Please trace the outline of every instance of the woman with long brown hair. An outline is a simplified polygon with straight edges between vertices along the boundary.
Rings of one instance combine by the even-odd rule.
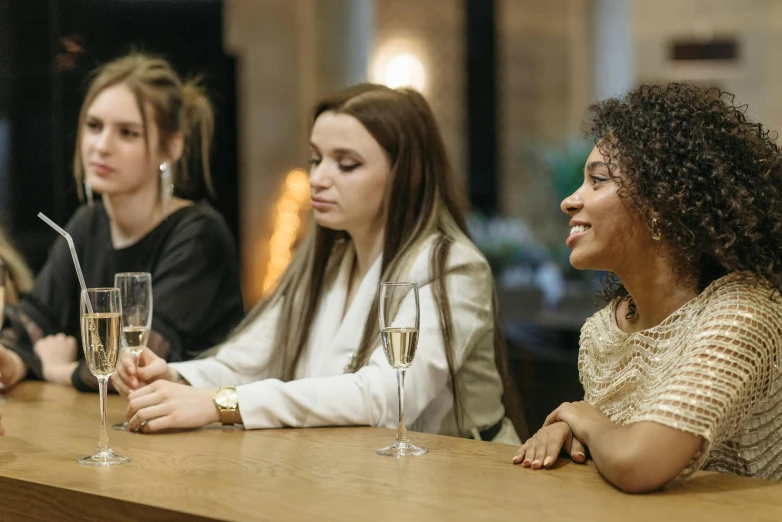
[[[154,300],[149,348],[169,361],[188,360],[222,339],[242,320],[243,308],[234,243],[222,217],[208,204],[196,201],[210,185],[209,154],[214,124],[213,109],[198,81],[183,81],[166,60],[142,53],[132,53],[97,68],[81,108],[73,166],[77,185],[87,201],[65,227],[73,238],[88,287],[112,287],[116,272],[151,272]],[[27,376],[70,385],[86,392],[98,388],[79,349],[79,285],[65,239],[57,238],[31,292],[17,306],[6,309],[8,324],[0,340],[0,380],[7,389]]]
[[[209,358],[170,365],[145,350],[138,371],[126,359],[119,365],[116,385],[122,394],[129,394],[128,423],[146,433],[174,427],[197,427],[221,420],[226,424],[241,423],[247,428],[306,427],[332,425],[370,425],[392,427],[397,425],[397,390],[395,377],[382,352],[378,321],[378,285],[385,281],[412,281],[420,285],[420,321],[418,351],[408,374],[406,408],[409,422],[415,430],[513,443],[518,437],[503,408],[503,347],[498,328],[492,275],[488,264],[467,236],[464,217],[465,204],[430,107],[417,91],[366,84],[352,87],[322,101],[315,110],[310,139],[311,155],[310,183],[316,227],[299,249],[274,291],[254,309],[237,332]]]

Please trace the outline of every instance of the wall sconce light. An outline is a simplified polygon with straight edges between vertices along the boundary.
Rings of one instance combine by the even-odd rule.
[[[425,61],[425,47],[419,42],[405,38],[395,38],[381,43],[372,59],[371,76],[373,82],[386,85],[392,88],[397,88],[403,86],[409,86],[423,93],[426,87],[426,70],[424,65]]]
[[[420,60],[414,55],[410,53],[406,53],[395,56],[388,62],[385,72],[385,84],[392,88],[404,86],[410,86],[421,92],[425,88],[426,78],[424,68]]]

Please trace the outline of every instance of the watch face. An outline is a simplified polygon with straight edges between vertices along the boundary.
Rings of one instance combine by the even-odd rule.
[[[219,390],[215,396],[214,400],[217,405],[224,408],[235,408],[238,402],[238,397],[235,389],[231,388],[224,388]]]

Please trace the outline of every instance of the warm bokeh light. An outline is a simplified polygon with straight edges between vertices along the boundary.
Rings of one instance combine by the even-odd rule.
[[[418,58],[411,54],[400,54],[391,59],[386,67],[385,76],[385,84],[393,88],[404,86],[411,86],[419,91],[423,91],[425,86],[425,72],[422,63]]]
[[[373,82],[384,84],[392,88],[404,86],[411,86],[424,94],[426,87],[426,69],[421,46],[413,40],[403,39],[395,39],[381,43],[372,60],[371,77]]]
[[[269,241],[269,260],[262,288],[264,293],[268,292],[274,285],[291,260],[293,247],[297,238],[301,224],[299,213],[310,206],[310,192],[308,175],[305,171],[298,169],[290,171],[286,178],[283,192],[275,207],[274,231]]]

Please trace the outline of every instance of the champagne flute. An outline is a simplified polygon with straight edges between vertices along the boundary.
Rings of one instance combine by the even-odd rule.
[[[4,262],[0,258],[0,328],[2,328],[2,323],[4,323],[4,315],[5,293],[5,284],[7,271],[7,267]],[[0,394],[0,404],[11,402],[11,398]],[[0,385],[0,391],[2,391],[2,385]]]
[[[405,371],[411,366],[417,349],[420,313],[418,287],[416,283],[400,282],[388,282],[381,285],[379,304],[379,319],[383,348],[388,362],[397,374],[399,409],[399,417],[396,440],[391,446],[377,450],[378,454],[397,457],[423,455],[429,451],[425,448],[413,445],[407,437],[404,415],[404,387]]]
[[[125,272],[115,274],[115,287],[119,289],[122,313],[122,335],[121,339],[122,349],[128,352],[135,367],[137,367],[140,354],[148,342],[151,327],[153,304],[152,282],[150,273],[140,272]],[[116,430],[127,431],[128,421],[111,426]]]
[[[87,363],[92,374],[98,379],[99,387],[101,418],[101,428],[97,454],[78,459],[79,464],[104,466],[129,462],[132,459],[114,453],[110,448],[106,426],[106,400],[107,386],[110,376],[114,373],[119,353],[121,316],[122,312],[119,289],[115,288],[93,288],[83,291],[80,301],[82,343]]]

